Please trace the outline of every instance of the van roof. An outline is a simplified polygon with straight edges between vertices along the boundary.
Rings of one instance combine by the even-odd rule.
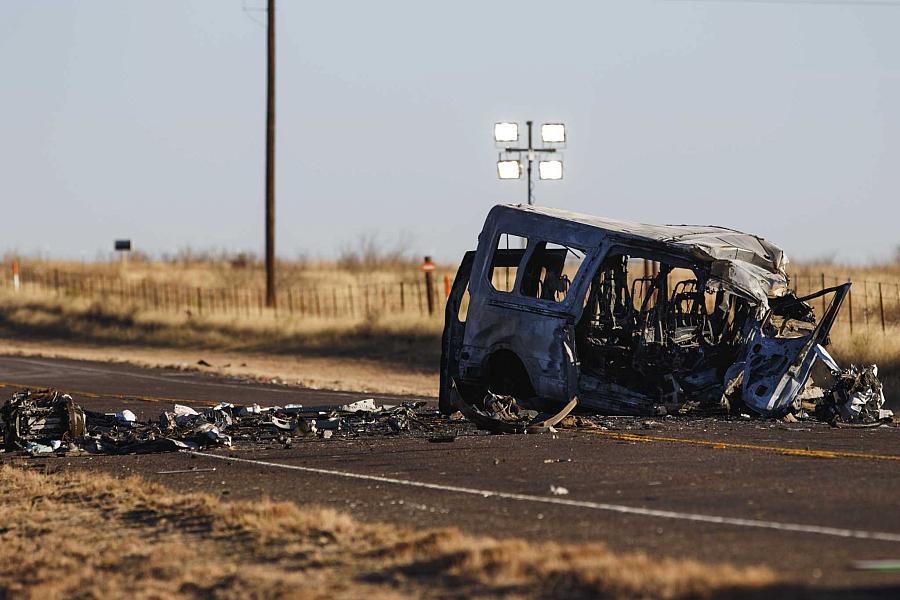
[[[495,210],[504,212],[525,213],[576,223],[627,239],[631,238],[635,241],[650,241],[670,246],[675,251],[689,254],[704,262],[719,261],[721,279],[730,280],[746,290],[755,287],[753,295],[760,299],[770,295],[781,293],[780,288],[787,288],[787,277],[785,271],[787,257],[781,248],[761,237],[725,227],[709,225],[655,225],[630,222],[594,216],[556,208],[516,204],[495,206]],[[756,279],[755,285],[751,285],[751,279]],[[742,274],[733,273],[735,269]]]
[[[784,259],[784,253],[782,249],[761,237],[722,226],[706,225],[655,225],[624,221],[584,214],[557,208],[518,204],[501,206],[506,209],[542,215],[571,222],[575,222],[611,233],[676,245],[681,247],[699,245],[705,246],[721,258],[739,258],[733,254],[735,249],[752,253],[759,259],[758,263],[768,264],[773,271],[779,271]],[[756,259],[749,262],[757,263]]]

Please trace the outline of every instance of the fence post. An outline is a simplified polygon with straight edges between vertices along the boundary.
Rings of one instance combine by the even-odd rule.
[[[13,287],[15,292],[18,292],[20,289],[20,283],[19,264],[18,260],[13,259],[12,264],[12,269]]]
[[[401,312],[405,312],[405,297],[404,282],[400,280],[400,306]]]
[[[422,266],[422,270],[424,274],[425,283],[429,315],[433,315],[435,310],[434,287],[434,274],[435,266],[430,256],[425,256]]]
[[[337,297],[336,288],[332,286],[332,317],[336,318],[338,315],[338,301]]]
[[[202,315],[203,308],[202,295],[202,291],[200,287],[196,287],[196,299],[197,305],[198,315]]]
[[[353,295],[353,286],[348,284],[348,303],[349,313],[351,317],[354,316],[355,312],[354,302]]]
[[[848,277],[846,282],[851,283],[851,287],[848,291],[848,300],[849,318],[849,322],[850,334],[853,335],[853,314],[852,291],[852,282],[850,277]]]
[[[416,296],[418,304],[420,314],[424,314],[421,289],[421,282],[416,279],[415,285],[416,283]]]
[[[885,323],[884,308],[882,288],[882,283],[879,281],[878,286],[879,303],[880,311],[881,325],[882,333],[885,334]]]

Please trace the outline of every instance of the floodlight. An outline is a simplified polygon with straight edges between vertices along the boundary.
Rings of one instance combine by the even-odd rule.
[[[521,166],[519,161],[515,160],[499,160],[497,164],[498,175],[500,179],[519,179],[521,176]]]
[[[562,161],[558,160],[551,160],[547,161],[539,161],[539,171],[540,179],[545,180],[558,180],[562,179],[563,175]]]
[[[566,141],[565,130],[565,125],[561,123],[546,123],[541,125],[541,138],[544,143],[563,143]]]
[[[518,131],[518,123],[502,122],[500,123],[495,123],[494,128],[494,137],[496,142],[515,142],[519,140]]]

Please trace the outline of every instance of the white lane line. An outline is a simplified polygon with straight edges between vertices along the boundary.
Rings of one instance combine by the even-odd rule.
[[[12,360],[39,366],[110,375],[123,376],[186,385],[190,385],[231,388],[249,391],[256,391],[276,393],[290,393],[294,394],[303,393],[321,394],[329,396],[350,397],[357,398],[367,396],[364,392],[346,392],[326,390],[320,390],[309,388],[287,389],[262,387],[243,384],[233,384],[217,382],[187,381],[175,379],[171,377],[105,369],[70,365],[64,365],[52,362],[16,357],[2,357],[2,360]],[[367,395],[371,397],[377,399],[385,399],[397,401],[405,401],[428,400],[427,398],[407,397],[399,397],[380,395]]]
[[[626,514],[678,520],[791,532],[817,534],[835,537],[873,540],[891,542],[900,542],[900,533],[859,530],[772,521],[739,518],[636,507],[623,505],[504,492],[432,483],[319,468],[286,464],[185,450],[184,453],[209,458],[305,472],[340,477],[479,496],[486,498],[494,498],[591,509]]]

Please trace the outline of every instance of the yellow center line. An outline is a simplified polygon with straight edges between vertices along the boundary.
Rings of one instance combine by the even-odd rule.
[[[218,405],[218,402],[210,401],[153,396],[149,395],[125,394],[104,393],[70,390],[66,390],[63,392],[75,396],[81,396],[89,398],[129,400],[133,400],[162,403],[189,403],[193,405],[214,406]],[[33,389],[37,389],[49,386],[40,386],[9,382],[4,382],[0,381],[0,387],[8,387],[22,389],[28,388]]]
[[[604,431],[577,429],[568,429],[572,431],[578,431],[604,437],[626,441],[645,442],[664,442],[703,446],[718,449],[736,449],[778,453],[788,455],[821,458],[848,458],[878,460],[900,461],[900,455],[887,455],[858,452],[801,449],[795,448],[742,443],[738,443],[686,438]]]

